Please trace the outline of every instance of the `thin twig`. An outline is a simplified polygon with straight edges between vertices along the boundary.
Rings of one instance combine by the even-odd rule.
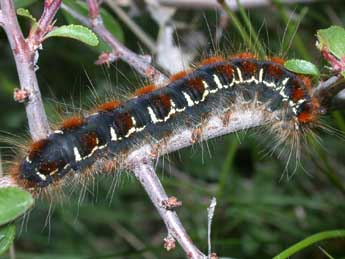
[[[4,20],[1,9],[0,11],[0,26],[4,26],[4,21],[3,18]]]
[[[156,44],[155,44],[154,40],[149,37],[136,23],[132,20],[122,8],[120,8],[116,2],[112,0],[106,0],[106,2],[111,9],[116,13],[117,17],[123,21],[138,39],[140,39],[142,43],[146,45],[146,47],[152,52],[150,53],[155,53],[157,50]]]
[[[169,199],[163,188],[157,175],[156,174],[151,160],[145,158],[147,154],[143,154],[143,156],[134,156],[132,161],[129,162],[133,164],[132,169],[135,175],[145,189],[149,196],[152,202],[155,206],[164,222],[168,230],[169,234],[173,236],[179,243],[183,249],[186,253],[187,257],[191,259],[203,259],[207,258],[193,243],[191,239],[182,225],[175,211],[165,209],[161,204],[165,201]],[[138,157],[142,157],[142,160],[138,160]]]
[[[96,20],[98,18],[99,14],[99,3],[95,0],[87,0],[88,5],[89,9],[89,15],[91,20]]]
[[[62,8],[84,25],[89,27],[105,41],[112,49],[115,57],[119,58],[131,66],[139,73],[146,78],[147,78],[152,82],[158,85],[162,85],[168,78],[160,72],[154,67],[144,58],[138,55],[121,44],[104,26],[102,20],[100,16],[98,16],[98,22],[90,22],[90,20],[64,4],[62,4]]]
[[[343,97],[344,97],[344,95],[342,91],[345,89],[345,79],[340,73],[339,75],[330,77],[330,78],[323,82],[319,83],[319,84],[314,90],[314,91],[313,95],[317,97],[320,101],[321,104],[323,108],[336,108],[337,105],[333,106],[332,104],[335,103],[340,104],[345,101]],[[323,112],[327,112],[326,110]],[[342,106],[344,105],[343,103]]]
[[[1,177],[0,178],[0,188],[15,187],[19,187],[17,183],[9,176],[3,176]]]
[[[44,109],[37,79],[34,69],[35,69],[35,52],[31,50],[28,43],[24,38],[18,23],[17,18],[12,0],[1,0],[3,27],[7,35],[15,61],[20,83],[21,90],[28,92],[29,96],[28,100],[25,104],[30,133],[33,139],[36,140],[47,137],[49,131],[49,124]]]
[[[41,44],[45,35],[50,31],[52,30],[53,26],[53,20],[55,16],[61,5],[62,0],[45,0],[44,4],[44,8],[41,17],[38,22],[38,26],[37,28],[33,27],[31,28],[28,39],[28,43],[29,43],[33,51],[35,51]]]
[[[211,202],[208,209],[208,254],[209,258],[212,252],[211,239],[211,235],[212,223],[214,215],[216,204],[217,206],[217,201],[215,197],[214,196],[211,200]]]
[[[9,251],[9,255],[10,259],[16,259],[16,256],[15,247],[13,243],[10,247]]]
[[[194,256],[202,256],[187,237],[180,222],[175,214],[171,212],[168,213],[161,202],[168,198],[161,186],[161,184],[152,167],[148,158],[158,157],[194,144],[195,142],[195,132],[193,128],[187,128],[168,136],[160,146],[158,151],[156,144],[146,144],[129,151],[128,155],[122,165],[118,170],[127,169],[132,169],[145,188],[154,204],[158,210],[169,229],[173,228],[170,234],[174,236],[184,249],[187,255],[192,252]],[[225,134],[259,126],[265,124],[268,113],[253,108],[245,110],[241,109],[232,111],[231,116],[220,114],[213,116],[204,124],[204,128],[199,137],[199,141],[211,139]],[[10,177],[0,178],[0,188],[15,185]],[[104,166],[103,162],[99,161],[95,163],[95,171],[101,172]],[[203,257],[189,257],[192,258],[205,258]],[[227,121],[225,122],[225,117]]]

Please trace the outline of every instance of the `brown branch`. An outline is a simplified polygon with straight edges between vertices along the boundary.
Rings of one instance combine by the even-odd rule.
[[[29,34],[28,41],[30,45],[32,50],[35,51],[41,44],[43,40],[45,35],[52,30],[53,26],[53,20],[55,16],[61,5],[62,0],[45,0],[44,4],[44,8],[41,17],[38,22],[38,28],[32,27]]]
[[[1,177],[0,178],[0,188],[15,187],[19,187],[17,183],[9,176],[3,176]]]
[[[99,3],[95,0],[87,0],[88,5],[89,9],[89,15],[91,20],[96,20],[98,18],[99,14]]]
[[[116,15],[132,32],[151,52],[152,53],[156,53],[157,49],[157,47],[155,41],[144,32],[128,15],[115,1],[111,0],[107,0],[105,1],[110,8]]]
[[[33,139],[36,140],[46,137],[49,132],[49,124],[44,109],[37,79],[35,72],[35,52],[30,48],[28,43],[24,38],[18,23],[13,2],[10,0],[0,0],[2,12],[1,16],[2,20],[2,25],[7,35],[10,46],[15,60],[21,89],[29,94],[28,102],[25,102],[25,106],[29,127],[30,133]]]
[[[2,14],[2,10],[0,10],[0,26],[4,26],[4,19],[3,21],[4,18]]]
[[[152,82],[158,85],[162,85],[168,78],[160,72],[154,67],[144,58],[138,55],[121,44],[104,26],[102,20],[100,16],[90,22],[90,20],[64,4],[62,4],[62,8],[84,25],[89,27],[101,38],[111,47],[113,52],[114,56],[122,60],[131,66],[139,73],[146,78],[147,78]]]
[[[326,113],[328,109],[336,109],[342,107],[344,107],[345,100],[343,91],[345,88],[345,79],[340,73],[339,75],[333,76],[323,82],[320,82],[318,86],[314,89],[313,95],[317,97],[319,100],[321,105],[324,110],[322,113]]]
[[[203,259],[207,258],[193,243],[191,239],[182,225],[175,211],[169,210],[165,208],[161,205],[169,199],[163,188],[157,175],[156,174],[151,160],[147,158],[146,154],[141,155],[136,153],[132,160],[128,162],[132,164],[131,168],[137,178],[145,189],[149,196],[152,202],[155,206],[164,222],[168,230],[168,236],[170,235],[176,239],[186,253],[187,257],[191,259]],[[143,158],[139,161],[138,158]]]

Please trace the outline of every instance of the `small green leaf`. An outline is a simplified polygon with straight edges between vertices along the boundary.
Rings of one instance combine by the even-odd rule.
[[[28,9],[20,8],[16,10],[17,14],[17,15],[25,17],[31,20],[31,22],[36,24],[37,22],[36,18],[32,16],[29,10]]]
[[[339,59],[345,56],[345,29],[339,26],[332,26],[326,29],[322,29],[317,31],[318,45],[317,45],[320,50],[324,49],[324,48],[328,49],[331,53]]]
[[[0,226],[9,222],[15,219],[24,213],[33,205],[34,201],[30,193],[18,188],[11,187],[9,188],[1,188],[0,191]]]
[[[97,36],[89,29],[88,28],[81,25],[77,25],[71,24],[72,25],[67,25],[61,26],[48,33],[45,37],[45,39],[51,37],[63,37],[75,39],[80,41],[91,46],[97,46],[99,42]]]
[[[292,59],[285,62],[284,67],[293,72],[301,74],[311,75],[317,77],[319,77],[320,73],[318,69],[314,64],[310,62],[305,60],[296,59]]]
[[[1,226],[0,229],[0,255],[6,252],[13,242],[15,235],[15,229],[16,229],[14,224],[8,224],[10,225]]]

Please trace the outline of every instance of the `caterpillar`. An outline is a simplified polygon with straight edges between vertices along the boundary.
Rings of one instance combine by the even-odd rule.
[[[176,128],[190,127],[195,128],[202,126],[203,122],[215,114],[223,114],[231,116],[231,112],[236,108],[265,110],[265,121],[274,133],[284,136],[284,140],[289,140],[292,136],[303,134],[315,121],[319,113],[319,103],[317,98],[312,95],[311,82],[310,78],[293,73],[284,68],[282,59],[276,58],[261,60],[251,53],[242,53],[235,56],[225,58],[216,56],[203,60],[197,68],[191,71],[183,71],[172,76],[169,82],[163,88],[152,85],[145,86],[133,93],[133,98],[121,103],[115,100],[104,103],[95,108],[88,116],[80,117],[74,117],[64,121],[62,125],[46,138],[31,144],[25,154],[11,171],[11,175],[17,184],[33,193],[39,193],[51,186],[58,185],[73,174],[81,174],[86,170],[92,169],[95,161],[101,160],[121,163],[122,157],[135,146],[162,140],[169,137]]]

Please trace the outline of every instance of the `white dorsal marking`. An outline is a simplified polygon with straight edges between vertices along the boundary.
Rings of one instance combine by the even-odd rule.
[[[81,156],[77,147],[73,147],[73,149],[75,157],[75,161],[77,161],[77,162],[82,160]]]
[[[118,139],[117,140],[117,135],[114,128],[112,127],[110,127],[110,129],[111,141],[117,141]]]
[[[259,71],[259,82],[260,84],[263,80],[263,75],[264,71],[262,67]]]
[[[192,99],[186,92],[182,91],[182,93],[184,96],[187,102],[187,105],[190,107],[194,106],[194,103]]]

